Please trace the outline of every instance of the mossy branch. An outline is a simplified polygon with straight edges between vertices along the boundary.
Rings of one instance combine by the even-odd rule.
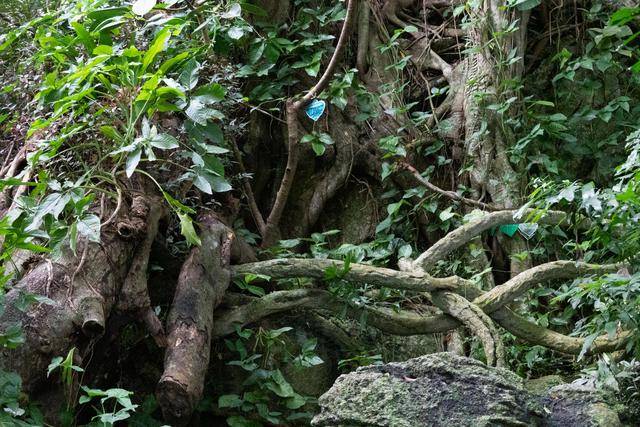
[[[448,255],[462,246],[483,232],[500,225],[518,222],[530,215],[534,215],[540,211],[533,209],[526,209],[522,214],[522,218],[516,217],[518,210],[505,210],[488,213],[477,219],[473,220],[451,232],[437,242],[415,259],[409,269],[429,271],[437,262],[443,260]],[[551,224],[555,225],[563,223],[567,217],[566,213],[558,211],[548,211],[537,221],[541,224]]]
[[[343,272],[342,278],[350,282],[370,285],[378,287],[383,287],[420,292],[428,292],[436,290],[454,290],[460,288],[466,281],[456,276],[445,278],[437,278],[421,273],[404,272],[386,268],[360,264],[351,264],[347,267],[343,261],[323,259],[285,258],[238,265],[232,267],[233,274],[237,277],[249,273],[266,275],[274,279],[281,279],[306,277],[318,279],[323,279],[327,270],[331,268],[336,268],[338,272]]]

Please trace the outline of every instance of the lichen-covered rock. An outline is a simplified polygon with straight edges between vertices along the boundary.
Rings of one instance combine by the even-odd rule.
[[[531,393],[525,388],[523,379],[508,370],[489,367],[478,361],[448,353],[437,353],[398,363],[364,367],[338,378],[332,388],[319,399],[321,411],[312,421],[313,426],[398,426],[579,426],[619,426],[617,415],[595,391],[552,388],[547,395],[538,395]]]
[[[561,426],[568,425],[615,427],[622,426],[617,412],[610,405],[610,400],[604,394],[598,393],[591,385],[583,385],[576,383],[570,384],[563,384],[550,388],[548,394],[543,398],[543,403],[550,411],[550,419],[551,425]]]
[[[445,353],[440,353],[409,360],[405,362],[359,368],[356,372],[339,377],[333,387],[319,399],[321,413],[315,417],[312,424],[316,426],[425,426],[446,425],[450,426],[483,425],[522,425],[530,421],[543,419],[542,407],[529,398],[523,387],[523,380],[507,370],[491,368],[478,361]]]

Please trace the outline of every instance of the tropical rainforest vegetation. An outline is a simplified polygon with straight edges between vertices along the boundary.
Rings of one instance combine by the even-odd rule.
[[[640,8],[623,0],[134,0],[4,0],[0,6],[0,324],[0,424],[22,426],[49,425],[309,425],[318,398],[342,372],[400,357],[400,342],[415,355],[442,350],[469,356],[529,378],[558,374],[618,392],[632,418],[640,414],[639,396],[640,242]]]

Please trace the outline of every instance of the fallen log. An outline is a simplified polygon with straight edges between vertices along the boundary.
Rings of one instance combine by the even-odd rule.
[[[187,424],[203,392],[205,376],[209,362],[214,310],[221,302],[229,284],[231,275],[229,267],[233,233],[210,213],[200,218],[202,246],[193,248],[181,270],[167,324],[168,335],[163,374],[158,384],[156,395],[165,420],[176,426]]]

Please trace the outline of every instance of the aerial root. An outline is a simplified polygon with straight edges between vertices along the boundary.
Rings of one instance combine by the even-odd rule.
[[[136,247],[128,273],[121,291],[118,306],[119,311],[132,314],[139,320],[144,323],[148,331],[158,346],[162,347],[166,346],[166,338],[162,324],[151,307],[148,286],[147,273],[152,245],[158,232],[159,222],[166,214],[162,201],[156,197],[145,197],[139,196],[136,200],[137,209],[147,213],[145,234],[141,243]]]
[[[499,333],[490,317],[486,314],[476,305],[459,295],[449,292],[435,292],[432,295],[433,303],[444,312],[450,315],[459,321],[481,340],[483,345],[488,366],[504,367],[504,347]]]

